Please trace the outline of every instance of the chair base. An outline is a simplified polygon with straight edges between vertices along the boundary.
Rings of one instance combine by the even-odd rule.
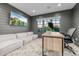
[[[76,54],[73,50],[73,48],[68,45],[64,47],[71,51],[75,56]]]

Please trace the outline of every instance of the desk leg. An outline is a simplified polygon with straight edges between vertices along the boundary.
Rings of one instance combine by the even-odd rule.
[[[44,56],[44,38],[42,36],[42,56]]]
[[[42,56],[46,56],[44,53],[44,37],[42,37]]]
[[[64,39],[62,39],[62,57],[64,54]]]

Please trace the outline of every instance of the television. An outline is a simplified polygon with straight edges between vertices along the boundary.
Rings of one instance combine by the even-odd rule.
[[[27,25],[28,21],[28,18],[24,17],[24,16],[14,11],[11,11],[10,15],[10,19],[9,23],[10,25],[19,26],[27,26],[28,24]]]

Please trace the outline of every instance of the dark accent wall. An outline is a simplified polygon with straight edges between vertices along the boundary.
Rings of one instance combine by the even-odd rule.
[[[31,21],[30,20],[30,16],[27,15],[21,11],[5,3],[0,3],[0,35],[3,34],[9,34],[23,32],[30,31],[30,29],[31,27],[30,28],[31,24],[30,26]],[[29,19],[28,21],[29,27],[25,27],[17,26],[11,26],[9,25],[10,15],[11,10],[13,10],[14,9],[20,12],[20,14],[22,14]]]
[[[73,24],[72,22],[73,27],[78,27],[76,32],[75,32],[76,44],[79,45],[79,3],[77,4],[76,5],[73,9]]]
[[[37,19],[40,17],[44,18],[49,17],[53,17],[57,15],[61,16],[60,24],[61,28],[60,31],[63,32],[67,32],[68,29],[72,27],[72,10],[67,10],[63,11],[52,13],[41,15],[32,17],[32,31],[35,31],[33,32],[38,33],[37,27],[36,20]]]
[[[74,27],[79,26],[79,4],[77,4],[73,9],[73,25]]]

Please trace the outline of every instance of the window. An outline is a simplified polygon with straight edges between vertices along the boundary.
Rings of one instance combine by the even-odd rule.
[[[37,23],[38,28],[42,28],[43,26],[43,22],[40,18],[39,20],[38,18]]]
[[[50,22],[50,20],[46,19],[44,21],[44,26],[47,27],[48,26],[48,22]]]
[[[54,25],[54,27],[59,27],[60,29],[60,18],[59,17],[57,18],[58,17],[54,18],[56,17],[52,18],[52,22]]]
[[[38,28],[43,28],[43,26],[46,27],[48,26],[48,22],[52,22],[55,28],[56,27],[60,28],[60,16],[56,17],[52,17],[48,18],[37,19],[37,24]]]

